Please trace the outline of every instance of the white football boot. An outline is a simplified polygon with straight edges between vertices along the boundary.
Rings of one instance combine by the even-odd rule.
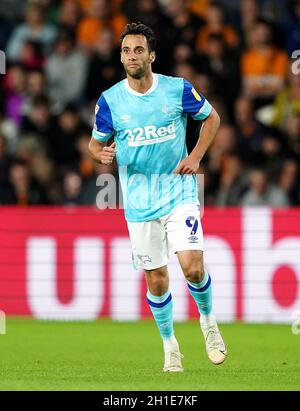
[[[227,356],[227,349],[224,342],[220,332],[216,323],[213,325],[208,325],[204,324],[200,321],[201,328],[205,339],[206,350],[208,357],[213,364],[217,365],[222,364],[225,360]]]
[[[181,354],[179,350],[167,350],[169,351],[165,351],[165,357],[163,371],[166,372],[182,372],[184,371],[181,360],[184,356]]]

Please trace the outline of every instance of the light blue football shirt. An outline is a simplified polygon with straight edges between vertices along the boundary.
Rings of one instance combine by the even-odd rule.
[[[212,107],[205,97],[198,93],[187,80],[153,73],[153,83],[151,88],[144,94],[139,93],[130,88],[127,79],[121,81],[109,89],[103,92],[97,103],[95,111],[95,123],[92,135],[96,140],[106,142],[112,135],[116,144],[116,156],[124,202],[125,217],[127,221],[132,222],[150,221],[168,214],[177,206],[188,203],[199,204],[196,176],[192,175],[174,175],[173,172],[179,164],[188,154],[186,144],[186,131],[187,115],[191,115],[195,120],[203,120],[210,114]]]

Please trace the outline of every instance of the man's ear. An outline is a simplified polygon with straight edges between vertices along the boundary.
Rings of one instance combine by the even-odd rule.
[[[150,61],[152,64],[155,60],[156,58],[156,54],[153,50],[150,54]]]

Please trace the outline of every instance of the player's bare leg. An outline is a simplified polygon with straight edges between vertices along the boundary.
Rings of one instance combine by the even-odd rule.
[[[161,336],[163,340],[164,353],[165,357],[163,371],[166,372],[179,372],[183,371],[181,360],[182,356],[179,349],[179,346],[174,334],[173,323],[173,306],[172,297],[169,288],[169,278],[167,269],[167,265],[159,268],[151,270],[145,270],[148,288],[147,299],[154,318],[156,322]]]
[[[200,315],[200,324],[204,336],[207,354],[211,362],[216,365],[223,363],[225,361],[227,354],[227,350],[217,324],[216,319],[212,312],[212,301],[211,280],[208,272],[205,270],[203,262],[203,252],[198,250],[192,250],[190,251],[181,251],[177,252],[179,262],[187,281],[189,290],[197,305]]]

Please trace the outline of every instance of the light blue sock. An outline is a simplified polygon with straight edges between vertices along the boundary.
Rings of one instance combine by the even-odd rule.
[[[200,314],[205,315],[209,315],[212,310],[212,292],[211,279],[209,274],[205,269],[205,274],[203,279],[200,283],[196,283],[188,281],[187,282],[190,293],[195,301],[197,305]]]
[[[172,296],[169,290],[162,296],[153,296],[148,289],[147,296],[147,301],[149,305],[159,330],[160,334],[163,339],[168,339],[174,335],[173,322],[173,305]]]

